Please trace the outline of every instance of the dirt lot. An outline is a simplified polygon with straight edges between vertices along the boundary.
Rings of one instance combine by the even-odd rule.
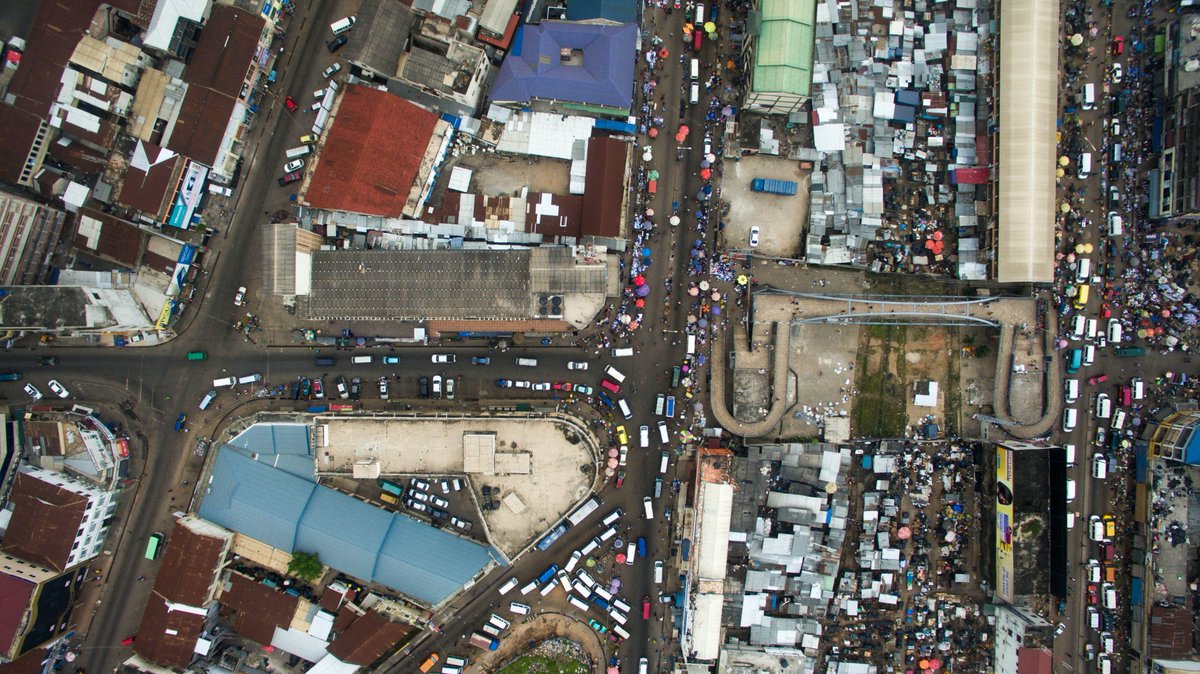
[[[748,249],[750,226],[760,226],[760,243],[756,251],[764,255],[795,258],[802,257],[802,232],[808,219],[809,203],[809,172],[800,170],[797,162],[770,156],[747,156],[736,162],[726,162],[722,184],[722,199],[730,203],[730,213],[725,219],[726,226],[723,233],[727,247],[735,249]],[[799,183],[796,196],[782,196],[752,192],[750,188],[752,179],[760,177],[793,180]]]
[[[319,472],[326,477],[348,479],[354,470],[376,463],[381,474],[406,483],[408,476],[417,476],[434,483],[431,492],[450,501],[449,513],[476,522],[475,536],[484,540],[478,504],[490,498],[505,503],[484,517],[491,541],[510,557],[547,529],[594,488],[597,447],[591,433],[581,434],[578,428],[553,419],[462,417],[334,417],[323,419],[319,427],[328,428],[320,448]],[[528,467],[528,472],[508,474],[465,471],[464,462],[470,438],[479,434],[494,438],[497,471],[509,457]],[[470,480],[461,492],[443,493],[438,482],[441,477],[464,477]],[[514,496],[525,509],[515,513],[506,500]],[[485,499],[481,491],[484,484],[500,492]],[[379,491],[372,481],[357,480],[369,492]]]
[[[513,625],[505,634],[499,650],[487,652],[468,646],[464,636],[462,644],[472,651],[466,655],[471,661],[470,672],[497,672],[512,660],[528,653],[537,653],[579,656],[589,661],[586,671],[597,672],[602,671],[601,664],[607,661],[605,646],[598,635],[585,622],[564,614],[547,612],[533,615]],[[527,648],[531,644],[537,644],[532,651]]]
[[[441,172],[431,202],[440,204],[454,166],[462,166],[474,171],[469,188],[474,193],[491,196],[510,195],[527,187],[531,191],[568,194],[570,163],[562,160],[532,157],[524,158],[488,153],[478,153],[452,159]]]

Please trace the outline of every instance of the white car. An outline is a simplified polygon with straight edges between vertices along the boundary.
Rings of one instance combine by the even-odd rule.
[[[567,363],[568,370],[588,370],[588,363],[581,361],[572,361]]]
[[[648,425],[642,425],[639,429],[639,439],[641,448],[649,448],[649,429]]]
[[[304,160],[299,158],[288,162],[284,165],[283,169],[285,173],[289,173],[295,171],[297,171],[304,167]]]
[[[540,382],[532,384],[532,390],[537,391],[547,391],[551,390],[551,384],[548,382]]]
[[[444,499],[435,495],[430,495],[430,502],[434,505],[440,508],[445,508],[449,507],[449,503]]]
[[[447,377],[445,381],[445,397],[452,400],[454,399],[456,386],[454,377]]]
[[[750,228],[749,240],[749,244],[751,248],[757,247],[759,245],[760,235],[760,229],[757,225]]]
[[[340,63],[336,63],[326,68],[323,72],[323,76],[327,78],[331,77],[335,74],[340,71],[341,67]]]
[[[1113,118],[1110,123],[1109,127],[1111,135],[1118,138],[1121,134],[1121,129],[1120,120],[1116,118]]]
[[[34,400],[40,400],[43,398],[43,394],[32,384],[26,384],[24,387],[24,391]]]
[[[238,287],[234,300],[235,306],[241,306],[245,305],[246,287]]]
[[[432,391],[433,397],[437,398],[441,398],[442,394],[442,383],[443,379],[441,375],[435,375],[432,379]]]
[[[427,491],[430,489],[429,483],[416,477],[410,479],[410,485],[413,489]]]
[[[53,379],[48,382],[48,384],[50,389],[61,398],[68,398],[70,394],[68,390],[59,382]]]
[[[619,465],[624,466],[627,464],[628,447],[622,444],[619,451]]]
[[[456,363],[456,356],[453,354],[432,354],[432,363]]]
[[[1118,62],[1114,62],[1110,67],[1110,78],[1112,83],[1117,84],[1121,83],[1123,79],[1123,69],[1122,64]]]
[[[389,400],[389,385],[388,381],[386,377],[380,377],[379,382],[379,386],[380,396],[382,400]]]
[[[420,491],[410,490],[409,495],[410,498],[420,502],[426,502],[430,501],[430,496],[425,493]]]

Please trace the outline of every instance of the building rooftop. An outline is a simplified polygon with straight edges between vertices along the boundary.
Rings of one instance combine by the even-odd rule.
[[[638,4],[636,0],[573,0],[567,4],[567,20],[572,21],[581,21],[602,20],[622,24],[638,24]]]
[[[313,254],[312,291],[309,301],[310,317],[394,320],[518,320],[552,316],[540,316],[542,298],[579,293],[588,294],[605,293],[607,268],[601,264],[578,266],[569,248],[541,248],[532,250],[321,251]]]
[[[13,516],[0,548],[17,557],[57,571],[65,571],[80,525],[84,521],[88,500],[85,496],[49,483],[25,472],[18,472],[10,496],[10,501],[13,505]]]
[[[124,173],[118,199],[122,203],[136,209],[157,220],[163,220],[181,170],[179,154],[151,143],[138,141]]]
[[[204,522],[202,527],[190,526],[182,520],[177,520],[166,543],[159,572],[155,580],[154,592],[174,603],[203,608],[210,600],[215,575],[223,565],[225,550],[232,535]]]
[[[422,170],[422,163],[438,123],[437,115],[394,95],[365,86],[352,85],[345,87],[309,184],[303,196],[305,204],[313,208],[397,217],[403,214],[410,194]]]
[[[595,137],[588,140],[583,214],[582,233],[586,235],[616,238],[622,236],[622,220],[624,211],[625,177],[629,147],[625,142],[606,137]]]
[[[298,550],[317,554],[323,563],[358,579],[380,583],[429,604],[438,604],[460,588],[493,561],[489,549],[400,514],[387,511],[294,474],[273,467],[274,455],[268,452],[261,454],[227,445],[222,447],[213,468],[211,483],[198,513],[205,519],[289,553]]]
[[[299,604],[299,597],[284,593],[280,589],[272,588],[239,573],[231,573],[229,577],[229,588],[220,595],[221,614],[233,616],[234,631],[242,636],[262,645],[270,645],[274,636],[276,628],[288,628]]]
[[[783,92],[806,96],[810,93],[813,71],[813,47],[815,36],[816,0],[763,0],[760,10],[755,14],[760,24],[759,39],[753,63],[752,84],[754,91]]]
[[[351,663],[365,667],[369,666],[385,654],[397,643],[414,630],[412,626],[391,621],[375,611],[369,611],[354,620],[349,626],[341,630],[328,648],[328,652],[344,662]]]
[[[580,24],[547,21],[540,24],[524,26],[520,44],[505,60],[491,89],[490,100],[506,103],[527,104],[535,100],[571,102],[628,112],[632,104],[638,26],[634,24],[611,26]]]
[[[143,614],[133,646],[135,652],[147,660],[166,667],[187,667],[195,656],[194,651],[204,628],[205,614],[182,610],[172,610],[164,596],[156,592],[151,595]]]
[[[8,653],[24,623],[26,613],[30,606],[30,601],[37,589],[37,584],[8,573],[0,572],[0,597],[5,598],[0,604],[0,653]]]

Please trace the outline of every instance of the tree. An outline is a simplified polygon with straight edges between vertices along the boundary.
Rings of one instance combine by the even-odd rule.
[[[990,353],[990,347],[985,344],[975,347],[975,356],[978,358],[983,358],[987,357]]]
[[[288,565],[287,573],[307,582],[313,582],[320,578],[324,571],[324,568],[317,554],[296,551],[293,555]]]

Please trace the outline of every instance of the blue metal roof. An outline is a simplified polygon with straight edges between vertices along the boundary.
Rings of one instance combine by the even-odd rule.
[[[436,605],[454,593],[494,560],[500,562],[487,547],[433,527],[402,514],[390,512],[312,481],[313,455],[295,453],[295,429],[269,428],[240,434],[240,447],[225,445],[220,449],[198,514],[205,519],[289,553],[298,550],[317,554],[324,564],[362,580],[380,583],[417,599]],[[307,478],[294,472],[302,460],[308,463]],[[310,450],[304,433],[305,453]],[[285,443],[280,432],[291,438]],[[255,441],[263,442],[261,452]]]
[[[626,111],[631,108],[635,73],[637,26],[633,24],[612,26],[551,22],[525,26],[519,54],[511,54],[504,61],[490,94],[490,100],[498,102],[528,103],[534,99],[555,100],[608,107]],[[582,50],[582,63],[578,65],[561,63],[560,53],[564,50]]]
[[[637,0],[570,0],[567,4],[567,19],[571,21],[582,21],[602,19],[624,24],[638,24],[637,13]]]

